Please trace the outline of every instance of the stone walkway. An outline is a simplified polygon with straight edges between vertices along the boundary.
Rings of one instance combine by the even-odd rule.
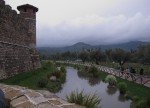
[[[84,107],[74,104],[69,103],[61,99],[57,96],[55,94],[48,92],[50,91],[42,90],[32,90],[25,87],[18,86],[14,85],[10,85],[0,84],[0,88],[4,93],[7,105],[11,108],[84,108]]]
[[[133,78],[132,78],[130,73],[128,74],[124,74],[126,73],[120,74],[122,73],[118,70],[112,68],[101,66],[97,66],[99,69],[110,74],[112,74],[116,76],[129,81],[133,81],[138,84],[142,84],[143,86],[150,87],[150,76],[147,75],[143,76],[145,75],[141,76],[137,74],[132,74]]]

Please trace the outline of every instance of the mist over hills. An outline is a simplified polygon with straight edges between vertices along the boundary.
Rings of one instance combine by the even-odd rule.
[[[40,51],[38,52],[56,53],[59,52],[67,52],[65,51],[75,52],[80,51],[84,49],[90,49],[101,48],[103,50],[107,49],[111,49],[120,48],[125,50],[136,49],[138,49],[136,48],[140,45],[143,45],[150,44],[150,42],[133,41],[124,43],[119,44],[105,45],[94,45],[96,46],[88,44],[81,42],[79,42],[73,45],[64,47],[40,47],[36,48]]]

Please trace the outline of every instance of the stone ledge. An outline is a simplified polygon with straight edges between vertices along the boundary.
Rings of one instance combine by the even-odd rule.
[[[69,103],[63,100],[54,94],[49,92],[50,91],[42,90],[32,90],[25,87],[18,86],[14,85],[10,85],[0,84],[0,88],[4,93],[6,101],[6,102],[10,108],[85,108],[81,106],[75,104]]]

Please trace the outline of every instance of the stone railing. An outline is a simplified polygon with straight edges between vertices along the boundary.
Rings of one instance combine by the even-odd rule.
[[[8,107],[9,108],[84,108],[84,107],[74,104],[66,102],[66,101],[61,99],[57,96],[55,94],[48,92],[50,91],[42,90],[32,90],[25,87],[18,86],[14,85],[10,85],[0,84],[0,88],[4,93],[6,101],[6,103]]]

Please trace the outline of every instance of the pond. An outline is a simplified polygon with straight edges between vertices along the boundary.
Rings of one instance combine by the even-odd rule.
[[[58,92],[56,94],[63,99],[67,100],[66,99],[66,95],[68,95],[73,91],[77,90],[80,91],[84,90],[84,93],[89,94],[91,93],[92,94],[96,93],[102,100],[99,106],[100,107],[101,105],[101,108],[130,108],[131,100],[127,100],[126,98],[121,95],[120,96],[119,90],[118,90],[114,88],[108,88],[108,84],[103,82],[103,81],[96,79],[91,79],[82,77],[77,74],[77,70],[71,67],[67,67],[67,69],[66,82],[62,85],[62,89]]]

